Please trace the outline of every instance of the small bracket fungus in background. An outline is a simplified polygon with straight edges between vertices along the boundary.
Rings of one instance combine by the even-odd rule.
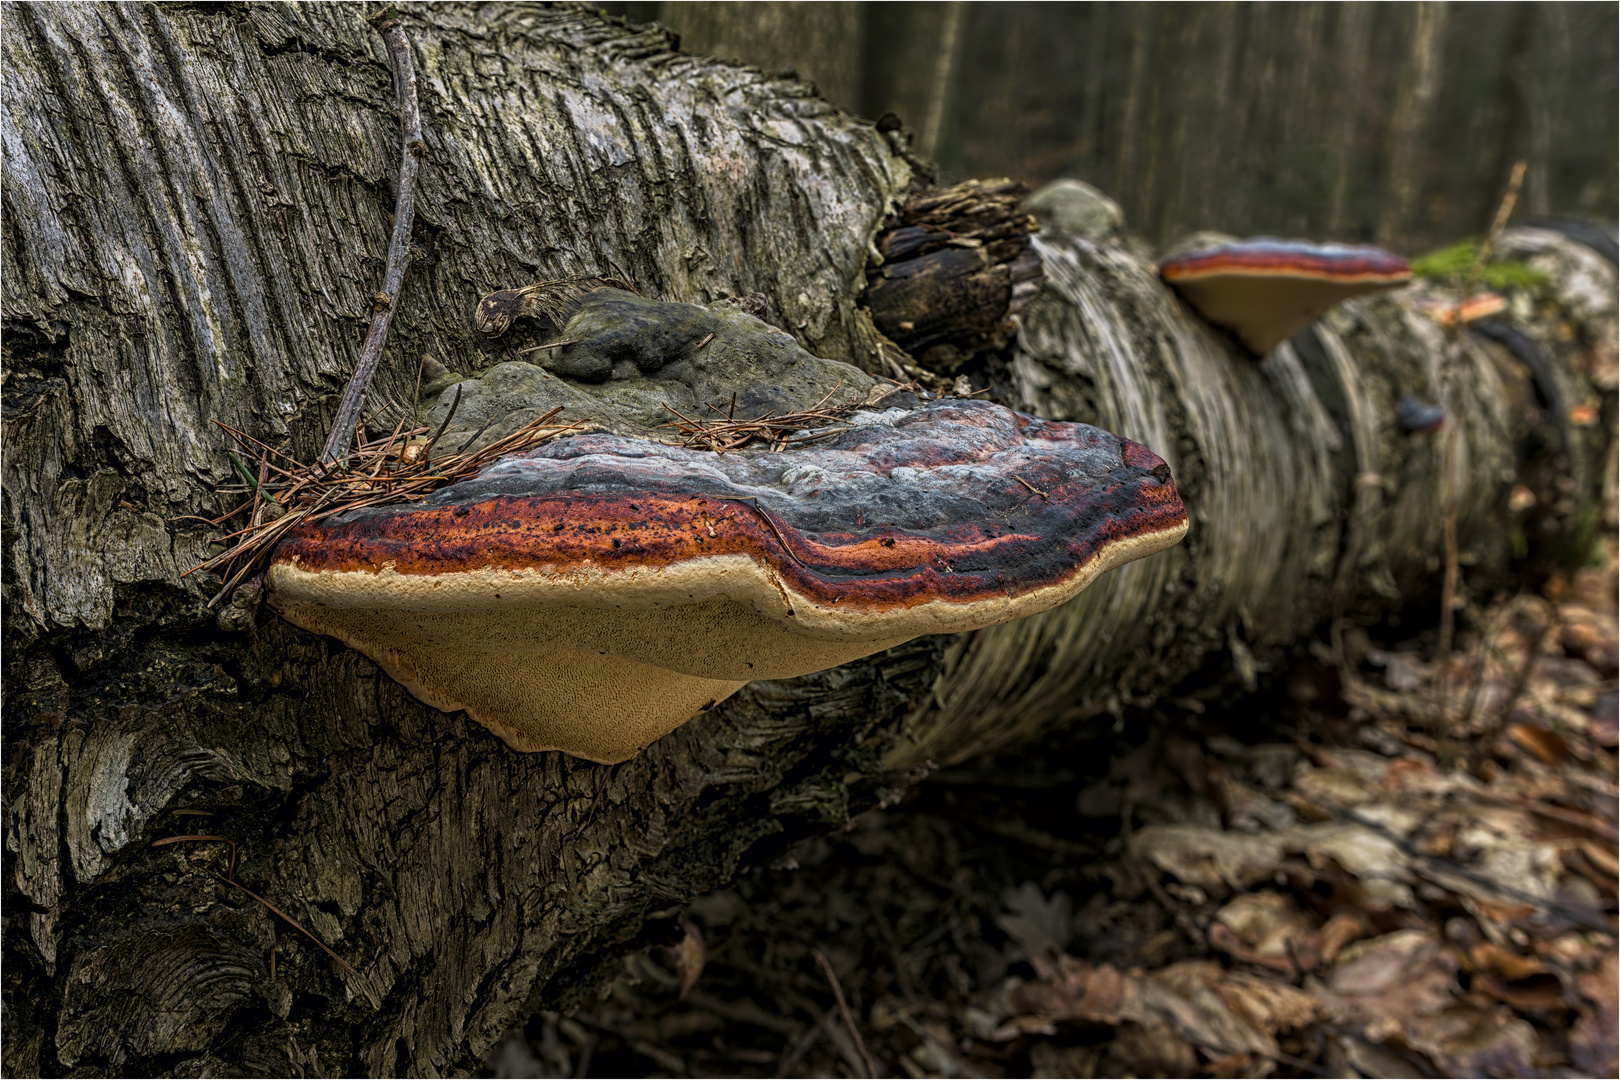
[[[1402,431],[1408,434],[1431,433],[1438,431],[1444,426],[1447,416],[1445,411],[1441,406],[1407,395],[1401,398],[1396,407],[1397,422]]]
[[[1262,237],[1194,247],[1171,256],[1160,262],[1160,274],[1207,322],[1229,329],[1260,357],[1341,301],[1359,295],[1397,287],[1409,281],[1412,273],[1406,260],[1376,247],[1313,243]]]
[[[928,633],[958,632],[1030,615],[1064,603],[1107,569],[1169,547],[1185,534],[1187,517],[1164,462],[1140,445],[1083,424],[1043,422],[990,403],[948,398],[914,411],[857,412],[848,429],[811,449],[719,455],[605,433],[578,435],[499,462],[415,505],[357,511],[299,528],[276,550],[268,576],[273,604],[290,622],[335,636],[371,657],[422,700],[444,711],[463,710],[521,751],[557,749],[604,764],[621,761],[754,679],[790,677],[828,668]]]

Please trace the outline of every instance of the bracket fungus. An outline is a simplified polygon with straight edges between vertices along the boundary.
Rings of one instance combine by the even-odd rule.
[[[1342,300],[1403,285],[1412,278],[1408,261],[1376,247],[1313,243],[1260,237],[1193,247],[1160,261],[1160,274],[1207,322],[1229,329],[1260,357]]]
[[[990,403],[948,398],[912,411],[857,412],[846,429],[810,450],[713,454],[602,432],[574,436],[496,462],[474,477],[410,505],[351,512],[298,528],[277,548],[267,576],[273,605],[294,624],[338,637],[375,660],[420,699],[444,711],[463,709],[519,751],[558,750],[605,764],[621,761],[754,679],[790,677],[828,668],[922,635],[981,628],[1046,610],[1075,596],[1101,572],[1175,544],[1188,522],[1166,464],[1142,446],[1087,425],[1041,421]]]

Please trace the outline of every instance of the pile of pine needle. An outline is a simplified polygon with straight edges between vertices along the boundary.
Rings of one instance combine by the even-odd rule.
[[[209,603],[213,607],[243,581],[263,569],[277,543],[299,525],[357,509],[421,501],[435,490],[473,475],[501,456],[522,452],[580,427],[580,423],[554,424],[560,406],[479,449],[467,451],[482,429],[454,452],[432,455],[459,403],[459,396],[435,434],[425,427],[406,427],[403,418],[386,438],[365,440],[363,422],[358,425],[355,450],[331,465],[301,463],[284,452],[229,425],[214,421],[240,449],[226,451],[243,484],[216,489],[223,494],[246,496],[239,506],[217,519],[193,518],[217,529],[246,513],[245,524],[212,542],[230,546],[186,573],[218,569],[226,582]]]
[[[819,440],[851,429],[847,426],[837,426],[857,410],[875,407],[883,400],[904,390],[916,390],[915,383],[876,386],[866,399],[852,399],[836,405],[827,405],[841,385],[841,381],[810,409],[799,412],[777,413],[770,411],[752,419],[736,419],[736,397],[734,393],[727,409],[706,402],[715,418],[691,418],[666,401],[663,407],[678,418],[660,427],[674,427],[683,440],[672,445],[721,453],[741,449],[758,439],[774,451]]]

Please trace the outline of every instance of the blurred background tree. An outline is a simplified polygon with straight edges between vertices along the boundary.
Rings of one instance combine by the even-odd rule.
[[[638,21],[659,20],[682,36],[681,47],[779,71],[790,66],[838,106],[869,118],[895,112],[912,132],[914,150],[938,163],[942,181],[1007,175],[1036,186],[1063,175],[1087,180],[1121,201],[1133,230],[1159,244],[1198,228],[1371,241],[1412,253],[1483,229],[1516,159],[1531,162],[1519,217],[1566,215],[1614,218],[1617,191],[1617,5],[1610,3],[862,3],[722,2],[608,3],[607,9]]]

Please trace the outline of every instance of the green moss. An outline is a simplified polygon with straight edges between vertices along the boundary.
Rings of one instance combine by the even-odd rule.
[[[1412,271],[1415,276],[1453,286],[1461,286],[1471,271],[1479,252],[1479,241],[1468,239],[1428,253],[1413,260]],[[1480,275],[1480,284],[1495,291],[1518,289],[1533,291],[1548,285],[1550,281],[1545,274],[1521,262],[1509,260],[1494,260],[1486,264]]]

